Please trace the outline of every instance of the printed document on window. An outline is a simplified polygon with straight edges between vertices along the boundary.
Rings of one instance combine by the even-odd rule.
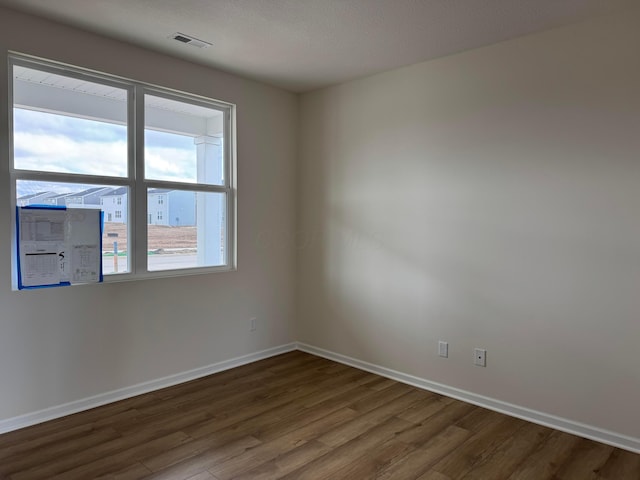
[[[71,264],[72,274],[71,283],[83,283],[98,282],[100,273],[99,268],[101,255],[98,245],[94,244],[92,245],[73,245]]]
[[[64,226],[67,212],[59,210],[48,210],[43,214],[41,210],[22,210],[19,221],[20,243],[20,259],[22,282],[23,286],[35,286],[57,284],[63,281],[61,277],[60,254],[64,255]]]
[[[22,255],[21,266],[22,282],[24,286],[50,285],[60,283],[61,279],[59,263],[59,258],[60,244],[39,242],[41,243],[24,243],[21,248]]]
[[[21,287],[47,286],[74,283],[89,283],[101,281],[101,247],[102,221],[100,209],[92,209],[18,208],[20,263]]]

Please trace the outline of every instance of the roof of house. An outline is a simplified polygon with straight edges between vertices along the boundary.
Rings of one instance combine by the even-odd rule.
[[[102,190],[109,191],[112,189],[109,187],[94,187],[79,192],[67,194],[76,197],[82,197],[94,194],[99,192]]]
[[[18,200],[26,200],[45,195],[54,195],[54,193],[49,191],[45,192],[39,192],[26,195],[19,197]]]
[[[124,195],[128,193],[128,187],[119,187],[101,196],[104,197],[117,196]]]

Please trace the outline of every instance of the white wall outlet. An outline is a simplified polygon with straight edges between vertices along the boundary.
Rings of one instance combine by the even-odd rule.
[[[448,342],[439,340],[438,345],[438,355],[441,357],[448,358]]]
[[[474,364],[478,366],[485,367],[486,367],[486,351],[485,349],[475,348],[474,353]]]
[[[253,332],[257,330],[257,319],[256,317],[252,317],[251,319],[250,317],[250,331]]]

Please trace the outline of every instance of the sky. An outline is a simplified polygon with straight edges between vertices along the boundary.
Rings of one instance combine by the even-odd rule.
[[[125,126],[85,119],[18,108],[14,108],[14,156],[16,168],[53,172],[123,177],[127,176],[127,139]],[[156,131],[146,130],[145,135],[145,177],[151,179],[190,182],[196,182],[196,148],[192,137]],[[44,189],[48,190],[54,188],[61,193],[83,189],[76,185],[70,187],[60,184],[55,185],[21,181],[18,185],[17,197]]]

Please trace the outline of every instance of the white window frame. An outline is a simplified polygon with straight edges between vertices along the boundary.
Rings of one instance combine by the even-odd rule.
[[[236,108],[233,104],[107,74],[90,71],[77,67],[15,53],[8,55],[9,63],[9,131],[10,163],[9,170],[12,219],[16,213],[16,181],[23,180],[102,185],[113,187],[128,187],[127,217],[129,264],[129,272],[104,275],[104,283],[164,277],[170,277],[231,271],[236,269],[237,256],[236,239],[237,226],[236,211],[237,196],[236,175],[236,151],[235,120]],[[21,66],[121,88],[127,90],[128,173],[127,177],[119,177],[24,170],[14,168],[13,127],[13,65]],[[145,94],[161,97],[223,111],[223,153],[224,185],[216,185],[145,179],[144,148],[145,126]],[[149,213],[147,207],[147,191],[156,188],[221,193],[225,195],[226,221],[224,226],[225,264],[218,266],[206,266],[167,270],[149,270],[147,263],[147,219]],[[12,222],[12,288],[17,291],[17,268],[16,225]]]

